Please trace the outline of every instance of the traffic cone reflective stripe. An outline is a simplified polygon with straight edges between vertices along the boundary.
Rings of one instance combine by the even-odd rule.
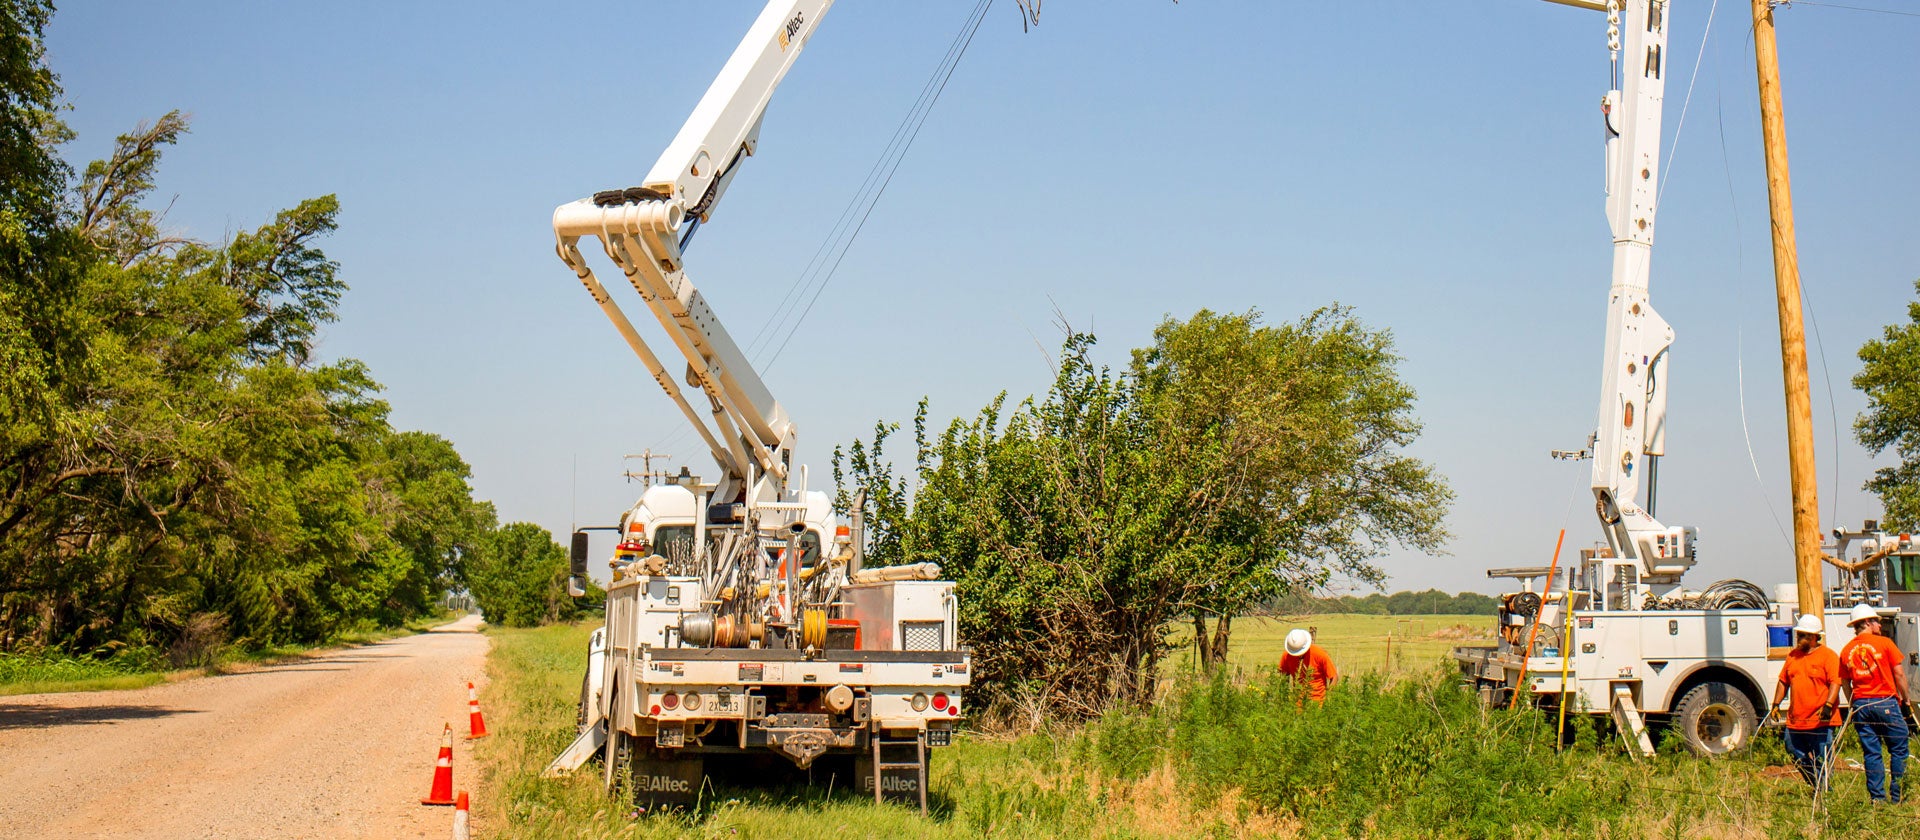
[[[446,724],[443,733],[443,740],[436,761],[430,796],[421,800],[422,805],[454,805],[452,782],[452,740],[450,724]]]
[[[469,805],[469,796],[467,791],[461,790],[458,795],[455,807],[453,830],[453,840],[470,840]]]
[[[477,698],[477,693],[473,684],[469,681],[470,731],[469,740],[488,736]]]

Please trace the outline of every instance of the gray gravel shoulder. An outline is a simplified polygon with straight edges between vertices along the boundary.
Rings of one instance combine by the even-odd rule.
[[[404,838],[449,836],[452,811],[417,804],[428,791],[443,724],[453,723],[456,737],[467,732],[467,681],[482,685],[488,638],[478,632],[479,617],[472,616],[426,633],[317,655],[241,673],[186,680],[137,690],[0,697],[0,838],[176,838]],[[455,737],[455,787],[473,790],[474,774],[469,744]]]

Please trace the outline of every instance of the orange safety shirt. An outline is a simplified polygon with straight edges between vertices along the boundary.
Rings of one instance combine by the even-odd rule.
[[[1837,710],[1826,720],[1819,719],[1819,711],[1825,705],[1833,687],[1841,681],[1841,666],[1840,657],[1823,644],[1806,653],[1797,647],[1788,653],[1780,680],[1787,683],[1789,692],[1789,712],[1786,727],[1792,730],[1809,730],[1828,725],[1840,725],[1842,721]]]
[[[1847,643],[1840,655],[1843,666],[1852,683],[1852,696],[1856,698],[1889,697],[1895,694],[1894,670],[1900,662],[1902,653],[1891,639],[1877,633],[1859,635]]]
[[[1337,679],[1337,673],[1331,659],[1319,645],[1310,645],[1307,651],[1301,656],[1284,655],[1278,665],[1280,672],[1309,687],[1309,696],[1316,701],[1324,701],[1327,687]]]

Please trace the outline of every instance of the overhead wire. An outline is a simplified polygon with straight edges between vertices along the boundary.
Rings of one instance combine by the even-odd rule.
[[[1738,392],[1742,430],[1750,463],[1763,500],[1776,527],[1791,552],[1793,543],[1779,517],[1775,508],[1770,494],[1766,491],[1765,484],[1758,467],[1747,419],[1744,395],[1744,368],[1742,330],[1736,330],[1736,357]]]
[[[1775,4],[1780,7],[1791,8],[1795,6],[1806,6],[1832,8],[1854,11],[1901,16],[1920,17],[1920,13],[1914,12],[1818,2],[1811,2],[1807,0],[1780,0]]]
[[[1673,169],[1673,161],[1677,154],[1680,138],[1683,131],[1702,60],[1710,38],[1712,25],[1719,0],[1713,0],[1702,33],[1701,41],[1683,102],[1683,106],[1676,125],[1674,135],[1663,163],[1660,184],[1656,192],[1655,206],[1658,207]]]
[[[797,301],[796,296],[804,296],[869,193],[887,170],[888,161],[893,160],[901,144],[907,137],[916,116],[928,109],[942,70],[954,61],[963,39],[956,36],[927,82],[861,183],[814,254],[789,286],[781,300],[770,312],[756,332],[756,337],[747,349],[749,356],[760,350],[765,350],[772,337],[780,333],[775,327],[781,315],[789,311],[789,305]],[[992,0],[982,0],[967,17],[968,22],[972,24],[976,15],[981,15]]]
[[[757,352],[764,357],[757,364],[762,373],[777,360],[819,298],[893,176],[992,5],[993,0],[978,0],[888,143],[818,249],[756,331],[745,352],[751,357]],[[662,438],[656,447],[663,449],[689,441],[692,431],[684,427]],[[782,319],[802,298],[808,301],[798,317]],[[1029,16],[1026,6],[1022,5],[1023,24]],[[772,344],[775,338],[781,338],[777,347]]]
[[[847,233],[836,242],[830,237],[831,264],[825,263],[815,273],[818,280],[810,281],[812,293],[799,315],[787,322],[784,336],[760,365],[763,372],[775,363],[796,334],[834,276],[854,240],[858,237],[917,137],[927,118],[966,52],[992,4],[992,0],[979,0],[958,33],[946,56],[934,72],[918,101],[896,131],[895,140],[875,165],[861,193],[857,193],[843,217],[850,218],[853,211],[859,209],[859,220],[848,230],[844,224],[838,228]],[[884,174],[874,186],[874,177],[884,170]]]

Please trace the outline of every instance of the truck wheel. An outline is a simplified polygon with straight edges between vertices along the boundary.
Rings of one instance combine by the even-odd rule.
[[[1722,682],[1707,682],[1696,686],[1687,692],[1674,709],[1672,723],[1690,750],[1699,755],[1713,757],[1728,754],[1745,746],[1757,730],[1759,718],[1749,698],[1739,689]]]
[[[607,737],[603,759],[605,776],[605,789],[609,796],[619,799],[627,792],[631,776],[631,767],[633,751],[633,738],[620,730],[612,718],[607,721]]]

